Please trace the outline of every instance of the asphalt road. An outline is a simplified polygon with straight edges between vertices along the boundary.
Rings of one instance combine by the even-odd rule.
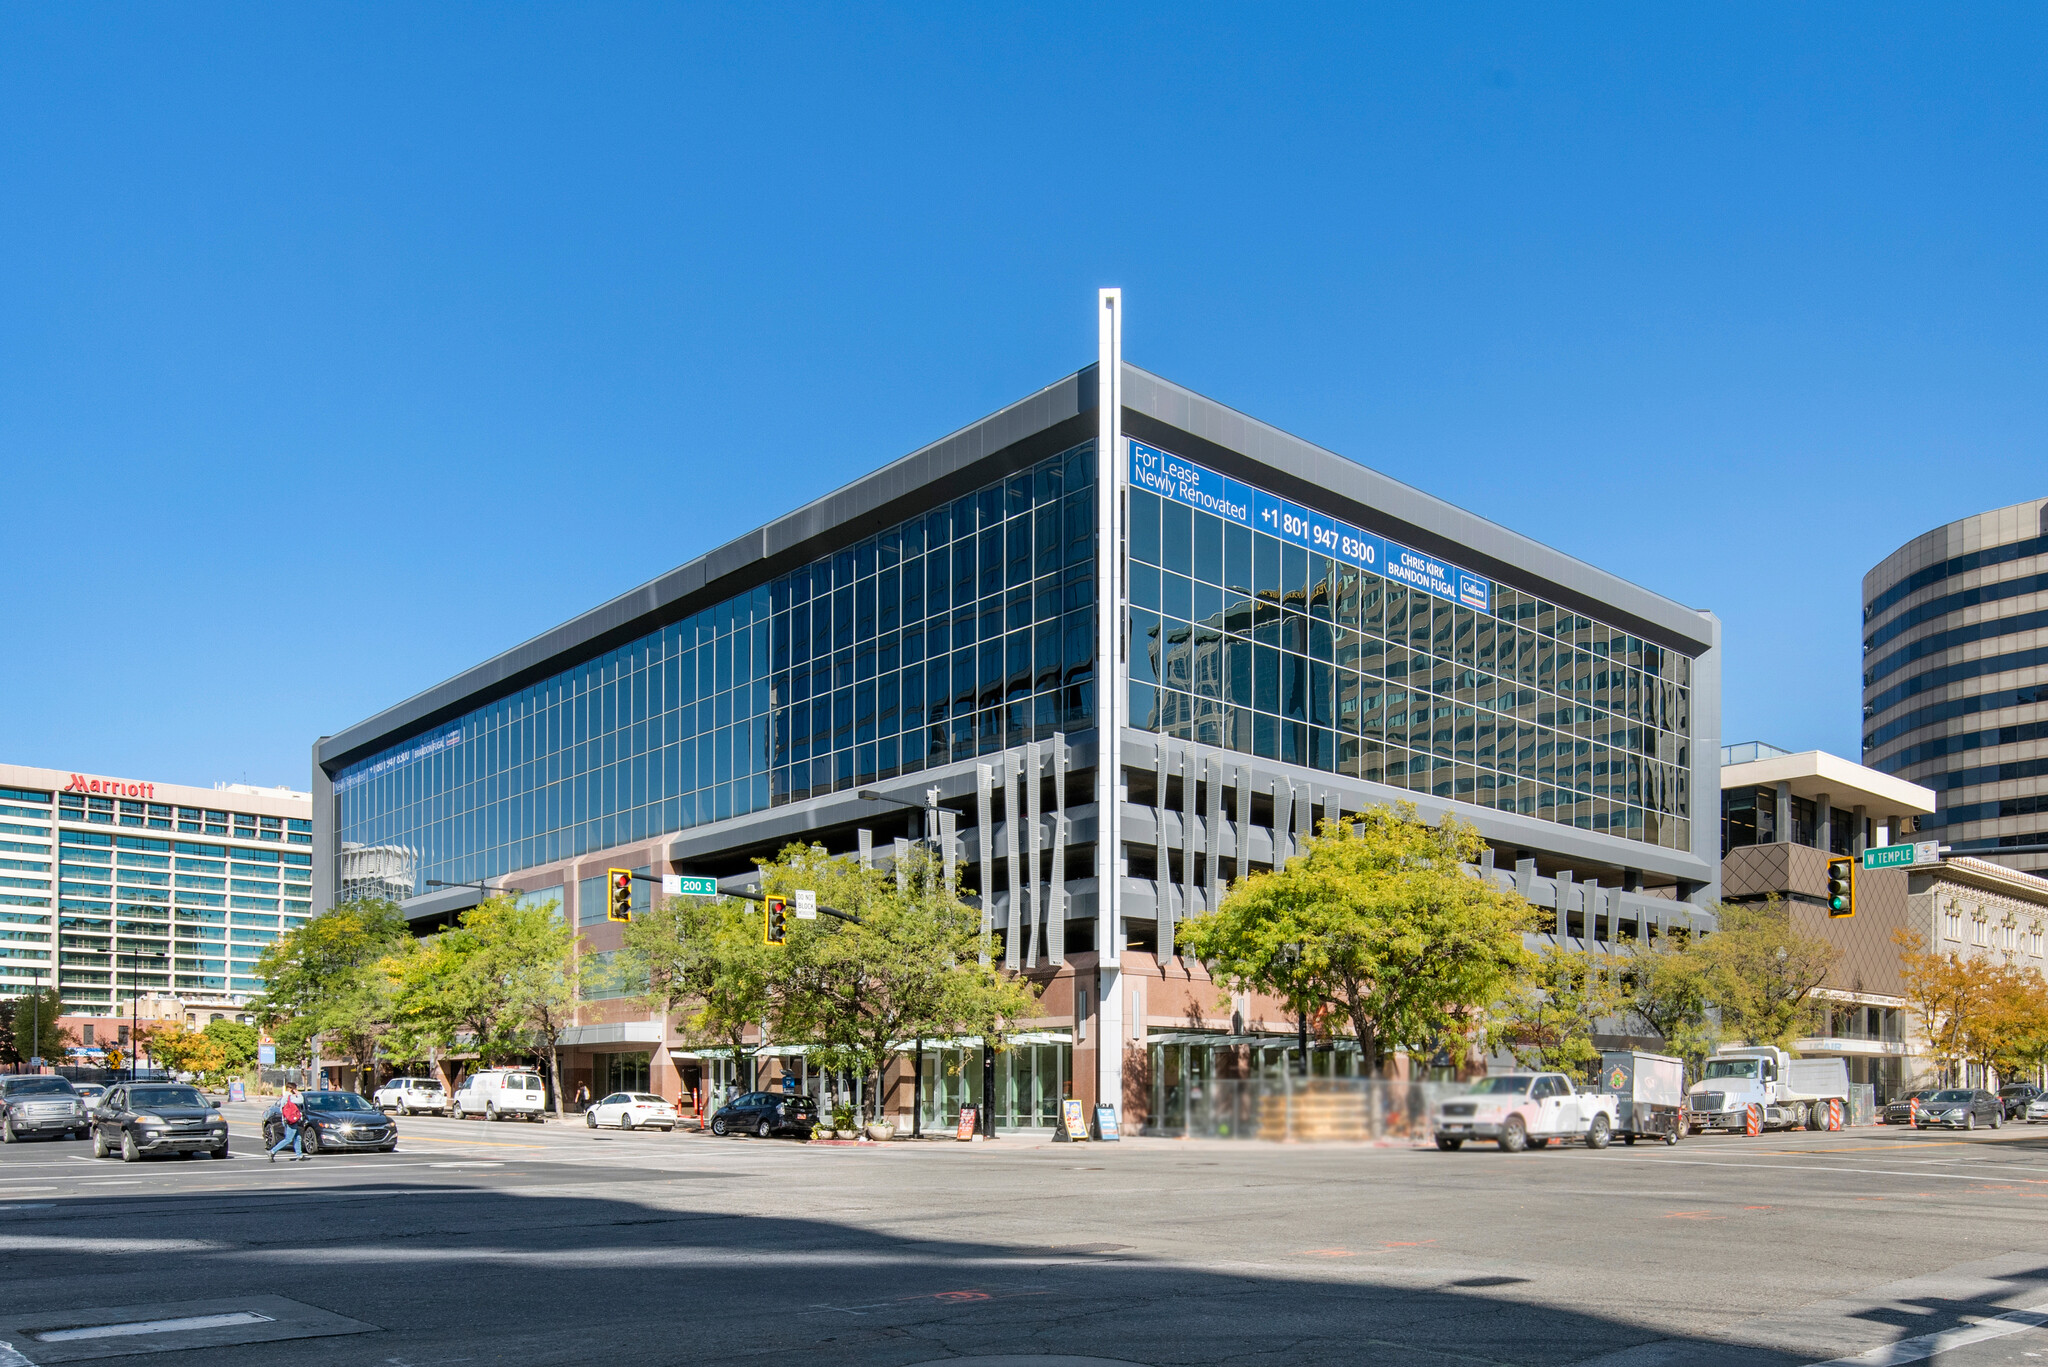
[[[690,1363],[785,1358],[894,1367],[976,1355],[1067,1354],[1145,1364],[1761,1364],[1811,1363],[1907,1345],[1869,1360],[1974,1367],[2047,1361],[2048,1126],[1969,1135],[1872,1130],[1506,1154],[1149,1140],[1080,1146],[1016,1140],[847,1147],[418,1118],[402,1119],[399,1152],[270,1165],[259,1157],[251,1108],[232,1108],[238,1150],[231,1160],[94,1161],[85,1143],[43,1140],[0,1149],[0,1365],[70,1361],[202,1343],[208,1364]],[[38,1335],[138,1318],[186,1319],[204,1314],[242,1319],[150,1335],[45,1339]],[[1925,1335],[1971,1340],[1927,1354]],[[249,1344],[253,1334],[325,1335]]]

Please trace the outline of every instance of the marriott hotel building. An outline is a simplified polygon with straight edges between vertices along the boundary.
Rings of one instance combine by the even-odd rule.
[[[383,887],[421,924],[438,924],[497,888],[557,902],[599,959],[620,948],[601,894],[605,867],[715,876],[744,888],[759,858],[798,838],[886,860],[934,788],[1005,965],[1044,984],[1043,1017],[1001,1051],[995,1111],[1000,1126],[1049,1126],[1059,1096],[1121,1101],[1129,1125],[1180,1133],[1171,1078],[1195,1078],[1225,1050],[1283,1057],[1294,1027],[1274,1003],[1224,996],[1176,946],[1177,923],[1215,905],[1232,880],[1285,861],[1324,817],[1400,800],[1476,823],[1491,845],[1481,870],[1552,913],[1557,938],[1591,945],[1707,925],[1719,890],[1719,621],[1121,361],[1120,296],[1101,293],[1097,362],[628,592],[314,745],[315,904]],[[569,1040],[575,1080],[675,1092],[710,1066],[632,996],[587,1004]],[[927,1050],[927,1125],[979,1098],[978,1040]],[[1672,552],[1710,554],[1705,535],[1673,525]],[[1339,1046],[1317,1068],[1353,1067]]]

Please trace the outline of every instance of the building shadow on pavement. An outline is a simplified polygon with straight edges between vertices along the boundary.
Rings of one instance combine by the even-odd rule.
[[[1049,1210],[1044,1244],[894,1234],[785,1210],[739,1215],[688,1209],[690,1178],[638,1183],[632,1196],[425,1183],[92,1198],[0,1215],[9,1276],[0,1285],[0,1310],[9,1315],[90,1306],[277,1295],[378,1327],[370,1334],[207,1350],[208,1367],[289,1361],[426,1367],[463,1362],[655,1364],[796,1359],[893,1367],[977,1354],[1076,1354],[1143,1364],[1469,1364],[1779,1366],[1833,1355],[1828,1344],[1736,1344],[1663,1336],[1654,1329],[1523,1298],[1524,1278],[1445,1254],[1441,1265],[1374,1266],[1373,1249],[1305,1249],[1281,1263],[1269,1256],[1191,1270],[1113,1243],[1065,1243]],[[1898,1327],[1857,1347],[1950,1326],[1962,1312],[1985,1312],[1989,1297],[1906,1307],[1881,1322]],[[2019,1275],[2011,1289],[2048,1284],[2047,1266]],[[976,1212],[961,1210],[956,1228],[971,1231]]]

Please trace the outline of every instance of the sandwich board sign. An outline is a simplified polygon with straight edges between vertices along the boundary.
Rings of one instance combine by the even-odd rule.
[[[1083,1101],[1076,1098],[1067,1098],[1062,1101],[1062,1127],[1065,1138],[1071,1141],[1087,1141],[1089,1137],[1089,1127]]]

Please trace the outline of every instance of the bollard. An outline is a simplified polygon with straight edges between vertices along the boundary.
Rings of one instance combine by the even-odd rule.
[[[1761,1105],[1751,1104],[1746,1108],[1745,1117],[1745,1134],[1750,1137],[1756,1137],[1762,1135],[1763,1109]]]
[[[1838,1098],[1829,1098],[1828,1103],[1828,1123],[1827,1128],[1831,1131],[1840,1131],[1844,1129],[1843,1101]]]

